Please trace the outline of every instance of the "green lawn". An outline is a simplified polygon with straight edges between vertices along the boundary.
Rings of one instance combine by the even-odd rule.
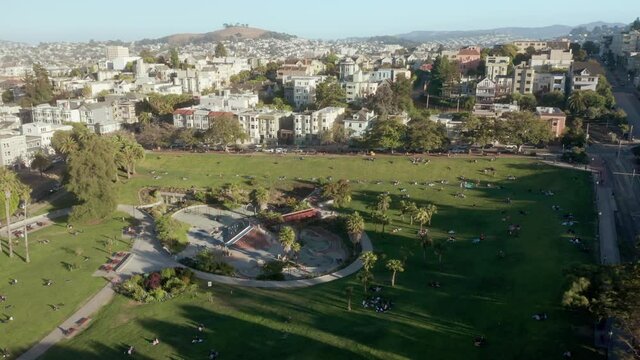
[[[7,296],[7,301],[0,304],[0,321],[13,315],[15,321],[6,321],[0,324],[2,335],[0,339],[0,348],[8,348],[13,355],[23,352],[59,325],[105,284],[105,280],[91,276],[108,257],[103,241],[108,237],[119,236],[124,224],[115,214],[113,219],[100,224],[75,226],[81,233],[75,236],[69,234],[66,228],[66,222],[62,221],[29,234],[31,264],[23,262],[24,248],[22,239],[14,249],[16,253],[13,258],[8,259],[6,241],[1,245],[5,252],[0,258],[0,294]],[[127,241],[116,241],[112,246],[112,251],[126,250],[130,245]],[[78,269],[69,272],[65,264],[76,264]],[[48,279],[54,280],[52,286],[43,286]],[[9,285],[10,279],[18,279],[17,285]],[[62,305],[58,311],[53,311],[51,305]],[[50,240],[48,244],[38,243],[45,239]]]
[[[179,186],[217,186],[226,182],[243,182],[243,175],[252,175],[268,186],[290,188],[293,178],[329,177],[369,181],[365,185],[352,182],[354,191],[351,207],[367,214],[366,206],[381,192],[389,191],[396,206],[403,187],[418,204],[435,203],[440,211],[434,218],[431,231],[435,239],[446,239],[448,230],[456,230],[457,242],[448,245],[441,265],[431,250],[427,254],[427,263],[415,238],[417,227],[401,221],[393,204],[391,229],[399,226],[403,230],[393,235],[376,233],[372,224],[367,225],[376,251],[384,252],[388,258],[406,258],[405,272],[398,275],[396,289],[385,288],[382,295],[394,299],[395,305],[390,313],[380,314],[362,308],[363,290],[354,277],[311,288],[289,291],[246,289],[215,285],[212,290],[201,290],[199,294],[160,304],[138,305],[120,297],[99,314],[88,330],[52,349],[45,359],[94,358],[118,358],[129,344],[135,345],[138,359],[205,359],[209,348],[216,348],[224,359],[344,359],[365,358],[388,359],[560,359],[564,351],[571,350],[577,359],[596,359],[601,357],[592,349],[592,325],[586,316],[562,310],[560,301],[566,282],[562,272],[573,264],[593,261],[596,255],[581,252],[568,241],[560,221],[560,214],[572,212],[578,220],[577,233],[591,245],[595,228],[590,178],[585,173],[544,166],[527,159],[501,158],[496,161],[438,158],[427,165],[414,166],[404,157],[381,157],[373,163],[357,157],[317,157],[300,160],[296,157],[152,154],[138,168],[140,175],[121,186],[119,202],[137,203],[137,188],[146,185]],[[454,198],[461,176],[492,183],[495,187],[466,190],[467,199]],[[205,344],[190,344],[198,322],[206,324]],[[409,180],[424,181],[449,179],[450,185],[429,187],[409,185]],[[379,284],[388,285],[390,275],[380,261],[375,272]],[[344,289],[354,285],[354,310],[347,313]],[[522,226],[521,236],[515,238],[506,236],[509,221]],[[486,335],[487,347],[478,349],[471,344],[476,335]],[[550,319],[539,323],[530,318],[535,312],[546,312]],[[155,181],[148,172],[152,170],[170,173]],[[486,175],[481,170],[487,167],[495,167],[496,176]],[[487,238],[480,244],[470,243],[483,232]],[[435,280],[443,283],[440,289],[429,288],[428,283]],[[158,335],[162,344],[153,347],[147,343]],[[544,196],[540,190],[552,190],[556,196]],[[552,205],[562,206],[563,212],[553,212]],[[370,184],[375,178],[385,181],[382,185]],[[397,187],[390,183],[393,178],[402,182]],[[517,180],[506,180],[509,175],[517,176]],[[497,256],[499,251],[506,253],[504,259]]]

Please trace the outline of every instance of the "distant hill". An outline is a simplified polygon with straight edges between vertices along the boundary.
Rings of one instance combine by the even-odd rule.
[[[147,39],[140,41],[141,44],[150,43],[164,43],[172,45],[179,45],[191,43],[217,42],[222,40],[243,39],[279,38],[284,39],[294,38],[296,36],[250,27],[236,27],[234,26],[211,32],[203,33],[186,33],[170,35],[157,39]]]
[[[463,38],[471,38],[485,36],[493,36],[500,35],[514,38],[531,39],[545,39],[566,36],[574,28],[570,26],[560,25],[553,25],[542,27],[510,27],[491,29],[463,31],[416,31],[404,34],[400,34],[395,36],[401,39],[418,42],[441,41],[451,40]]]

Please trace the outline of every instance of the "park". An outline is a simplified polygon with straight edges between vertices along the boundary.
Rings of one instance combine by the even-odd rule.
[[[117,358],[134,346],[137,359],[205,358],[212,348],[223,358],[261,359],[266,358],[409,359],[430,357],[441,359],[529,359],[560,358],[567,350],[582,360],[602,358],[592,344],[593,322],[584,312],[566,310],[560,302],[568,284],[564,273],[572,266],[591,263],[597,258],[596,227],[591,174],[557,167],[532,158],[501,156],[467,156],[257,155],[164,153],[151,153],[138,164],[137,175],[117,184],[117,203],[140,207],[158,201],[162,192],[191,194],[186,204],[163,205],[160,213],[147,209],[150,220],[168,217],[179,222],[177,241],[166,248],[167,259],[197,258],[197,252],[218,249],[231,252],[231,256],[211,256],[232,266],[217,266],[213,274],[241,280],[256,279],[267,263],[284,258],[290,269],[279,279],[264,278],[263,286],[231,285],[201,278],[193,290],[167,301],[141,303],[120,294],[94,315],[83,331],[56,344],[42,358],[47,359],[90,358]],[[16,355],[25,351],[64,320],[106,282],[95,275],[112,253],[131,251],[132,242],[122,230],[138,226],[128,214],[116,213],[99,224],[73,224],[81,233],[71,236],[65,218],[53,219],[51,225],[30,234],[32,262],[28,264],[4,257],[0,267],[7,278],[0,285],[4,315],[15,319],[0,324],[9,334],[0,345]],[[271,288],[264,283],[281,283],[330,274],[356,262],[360,248],[341,224],[356,211],[362,216],[376,259],[358,273],[315,285],[289,289]],[[301,246],[298,251],[285,251],[279,240],[286,223],[271,224],[251,206],[252,190],[267,189],[266,208],[284,214],[310,208],[333,214],[329,219],[306,219],[291,225]],[[342,180],[350,187],[350,201],[310,200],[306,207],[303,200]],[[437,211],[426,221],[407,209],[412,202],[419,210],[432,205]],[[392,305],[384,312],[367,304],[377,297]],[[233,191],[244,194],[230,201],[210,198]],[[238,239],[226,230],[242,231],[250,225],[255,226]],[[43,279],[54,279],[53,286],[43,286]],[[532,318],[544,313],[544,322]],[[402,267],[388,266],[397,259]],[[63,263],[79,264],[70,270]],[[56,311],[50,304],[65,304]],[[15,253],[20,256],[22,249],[17,243]],[[225,248],[227,240],[237,241]]]

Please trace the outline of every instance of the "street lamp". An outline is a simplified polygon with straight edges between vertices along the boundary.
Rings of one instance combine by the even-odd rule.
[[[5,192],[5,208],[7,224],[7,238],[9,250],[9,257],[11,258],[13,255],[10,224],[10,207],[11,191],[7,190]]]
[[[27,219],[28,221],[27,212],[28,202],[26,199],[21,202],[20,207],[23,209],[24,213],[24,229],[23,234],[24,238],[25,250],[25,259],[27,263],[30,263],[29,249],[28,242],[28,236]]]

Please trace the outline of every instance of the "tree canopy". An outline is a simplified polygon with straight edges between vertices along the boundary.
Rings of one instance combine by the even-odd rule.
[[[31,107],[40,104],[50,102],[53,98],[53,86],[50,81],[48,72],[41,64],[34,64],[32,68],[33,74],[26,74],[24,79],[25,85],[25,95],[20,100],[20,105],[24,107]]]
[[[386,119],[380,119],[374,123],[372,127],[367,132],[364,137],[365,142],[369,147],[374,148],[388,149],[392,151],[403,146],[405,137],[406,135],[407,127],[398,120],[394,118],[388,118]]]
[[[215,56],[218,57],[224,57],[228,56],[228,52],[226,48],[222,42],[220,42],[216,45],[215,50]]]
[[[18,179],[17,175],[12,171],[2,165],[0,168],[0,211],[1,219],[4,220],[6,216],[6,196],[5,192],[10,191],[9,208],[9,213],[12,214],[17,210],[21,200],[27,200],[30,196],[30,189]]]
[[[346,107],[346,92],[334,77],[328,77],[326,80],[317,85],[316,90],[316,98],[315,102],[316,108],[320,109],[327,107]]]
[[[442,149],[448,144],[448,140],[445,127],[442,125],[428,119],[413,119],[408,125],[407,131],[408,145],[412,150],[419,151],[430,151]]]
[[[244,131],[237,119],[230,115],[222,115],[211,120],[209,128],[205,131],[204,136],[205,142],[224,146],[226,152],[228,150],[228,146],[241,140],[245,140],[248,136]]]

